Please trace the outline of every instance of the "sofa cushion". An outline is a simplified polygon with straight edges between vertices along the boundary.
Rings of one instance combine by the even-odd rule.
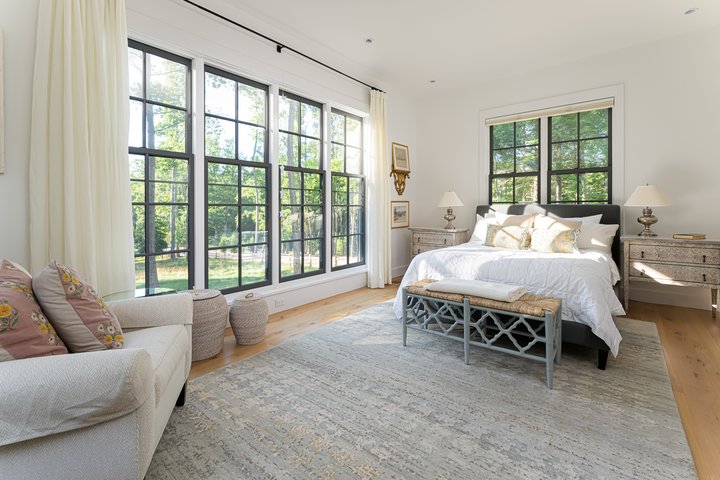
[[[179,368],[184,369],[186,364],[186,356],[189,352],[189,340],[186,327],[180,325],[169,325],[125,332],[125,347],[144,349],[149,353],[155,374],[155,399],[157,403],[164,393],[174,372]]]
[[[91,285],[81,279],[77,272],[70,267],[53,261],[33,279],[32,284],[35,294],[43,310],[71,352],[86,352],[122,348],[124,339],[120,325],[116,317],[102,298],[97,295]]]
[[[0,263],[0,361],[5,361],[33,357],[68,353],[67,349],[42,311],[33,294],[31,286],[32,280],[28,273],[21,267],[4,258]]]

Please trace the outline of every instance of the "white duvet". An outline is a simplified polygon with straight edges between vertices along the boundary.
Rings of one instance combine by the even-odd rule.
[[[446,278],[474,279],[523,286],[531,293],[552,296],[563,300],[562,319],[582,323],[590,326],[594,334],[606,342],[615,357],[622,338],[613,321],[613,315],[625,315],[624,311],[612,287],[620,278],[618,269],[610,255],[599,251],[587,250],[571,254],[557,254],[505,249],[485,246],[480,242],[470,242],[461,245],[422,253],[414,258],[408,268],[394,302],[394,312],[398,318],[402,318],[402,288],[408,284],[425,278],[439,280]]]

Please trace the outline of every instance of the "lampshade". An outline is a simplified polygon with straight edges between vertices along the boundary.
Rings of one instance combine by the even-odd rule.
[[[624,205],[634,207],[652,207],[669,206],[670,202],[660,190],[654,185],[642,185],[637,187],[630,197],[627,200]]]
[[[454,191],[446,191],[443,195],[436,207],[450,207],[463,206],[463,204]]]

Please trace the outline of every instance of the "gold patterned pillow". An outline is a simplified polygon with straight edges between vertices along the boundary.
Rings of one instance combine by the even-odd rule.
[[[488,224],[487,229],[487,233],[485,245],[489,246],[512,249],[523,250],[528,249],[530,242],[530,236],[527,228],[522,226],[504,226]]]
[[[577,240],[580,230],[578,229],[559,230],[545,229],[534,229],[530,235],[530,249],[534,251],[552,253],[574,253],[577,249]]]

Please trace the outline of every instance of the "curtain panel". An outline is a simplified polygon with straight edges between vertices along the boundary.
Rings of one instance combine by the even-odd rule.
[[[102,295],[134,288],[133,235],[127,144],[128,116],[127,30],[124,0],[55,0],[40,2],[39,6],[34,74],[29,177],[30,203],[30,250],[32,271],[37,272],[52,259],[74,266]]]
[[[369,142],[370,160],[368,170],[368,239],[367,254],[368,288],[382,288],[392,282],[391,263],[390,210],[390,197],[388,176],[390,172],[388,152],[386,109],[387,97],[385,93],[373,89],[370,93],[370,129]]]

